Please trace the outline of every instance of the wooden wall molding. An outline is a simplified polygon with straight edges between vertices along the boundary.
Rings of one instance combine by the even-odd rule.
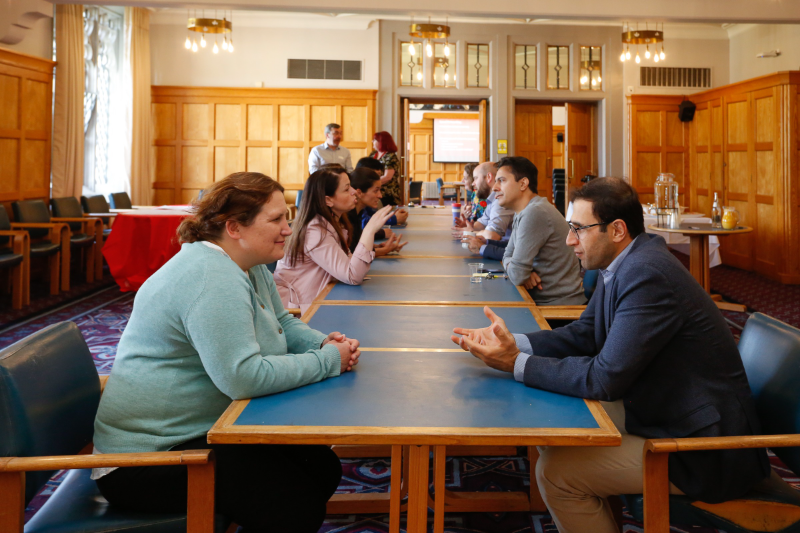
[[[686,96],[636,95],[629,97],[629,148],[632,180],[642,194],[641,182],[645,178],[633,159],[650,148],[641,144],[635,128],[642,112],[659,108],[676,109],[681,100],[688,99],[698,104],[694,119],[688,126],[687,146],[689,158],[687,192],[691,209],[709,215],[714,192],[719,193],[721,204],[737,207],[742,217],[742,223],[755,228],[751,234],[734,235],[720,239],[723,263],[753,271],[784,283],[800,284],[800,160],[800,71],[785,71]]]
[[[249,170],[261,172],[278,180],[289,191],[302,189],[308,174],[308,156],[312,148],[324,142],[324,125],[333,122],[342,124],[344,136],[342,145],[350,150],[355,164],[357,160],[372,151],[372,139],[375,129],[375,100],[377,91],[361,90],[278,89],[153,86],[151,90],[154,135],[155,171],[152,202],[157,205],[191,202],[203,188],[233,172]]]
[[[52,99],[53,61],[0,48],[0,147],[0,202],[5,204],[10,215],[9,203],[17,200],[41,198],[48,199],[50,195],[50,178]]]

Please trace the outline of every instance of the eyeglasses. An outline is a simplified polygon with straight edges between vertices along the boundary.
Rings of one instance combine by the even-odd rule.
[[[610,224],[610,222],[605,222],[582,226],[578,226],[574,225],[570,222],[568,222],[569,229],[574,235],[579,242],[580,240],[580,232],[596,226],[601,226]]]

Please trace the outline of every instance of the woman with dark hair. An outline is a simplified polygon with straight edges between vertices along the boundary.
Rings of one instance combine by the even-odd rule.
[[[373,140],[373,151],[368,157],[382,161],[385,168],[384,172],[380,179],[382,186],[381,192],[383,197],[382,201],[384,205],[396,205],[400,204],[402,197],[402,179],[400,162],[397,155],[397,147],[390,133],[384,131],[374,133]]]
[[[243,446],[207,444],[206,434],[232,401],[280,392],[333,377],[352,368],[359,360],[358,342],[336,332],[326,335],[307,326],[284,309],[272,276],[265,265],[283,257],[286,238],[290,235],[282,186],[262,173],[246,172],[233,174],[209,187],[197,205],[195,215],[184,220],[178,230],[182,249],[142,285],[136,297],[131,317],[120,341],[110,379],[105,388],[95,420],[95,453],[151,452],[173,450],[214,449],[216,460],[216,510],[249,531],[317,531],[324,520],[326,504],[342,477],[339,458],[326,446],[252,445]],[[104,496],[112,505],[143,512],[185,513],[187,498],[187,469],[183,466],[95,469],[92,476]]]
[[[386,206],[376,213],[365,228],[351,255],[348,238],[351,228],[348,218],[344,215],[355,207],[356,201],[349,177],[344,168],[338,165],[325,165],[311,175],[305,184],[299,209],[293,224],[293,233],[289,241],[286,256],[278,262],[274,276],[284,307],[299,308],[303,314],[322,290],[332,279],[352,285],[359,285],[363,280],[375,256],[374,247],[374,235],[386,222],[391,215],[391,206]]]
[[[362,233],[374,215],[378,207],[379,201],[382,197],[380,179],[376,172],[366,167],[358,167],[350,173],[351,185],[356,196],[356,206],[346,214],[352,229],[350,244],[350,251],[353,252],[358,244]],[[389,239],[385,242],[374,246],[375,256],[383,256],[392,251],[400,251],[408,242],[400,244],[401,235],[395,234],[390,230],[378,229],[375,235],[376,239]],[[398,214],[402,216],[403,221],[407,219],[408,212],[404,210],[398,210]],[[387,223],[392,224],[399,223],[395,215],[391,215]]]

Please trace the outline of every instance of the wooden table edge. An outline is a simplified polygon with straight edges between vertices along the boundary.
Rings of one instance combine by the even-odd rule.
[[[732,230],[720,229],[699,230],[684,228],[666,228],[653,224],[648,226],[648,229],[670,233],[675,233],[687,235],[723,236],[733,234],[743,234],[752,232],[754,228],[746,226],[737,226],[737,228]]]

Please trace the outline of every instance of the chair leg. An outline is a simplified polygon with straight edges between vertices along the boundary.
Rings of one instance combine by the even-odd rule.
[[[26,306],[30,305],[30,250],[29,245],[27,242],[23,262],[23,286],[24,292],[23,301],[23,305]]]
[[[214,533],[215,492],[215,464],[213,460],[206,464],[188,465],[187,533]]]
[[[62,244],[61,255],[61,291],[70,291],[70,267],[71,253],[69,241],[67,237],[66,244]]]
[[[0,531],[16,533],[22,533],[24,524],[24,513],[25,505],[24,501],[25,487],[25,472],[0,472]]]
[[[24,261],[12,269],[10,273],[12,288],[12,309],[17,310],[22,308],[24,299],[24,289],[23,285],[24,277]]]
[[[48,257],[50,284],[50,295],[56,295],[59,293],[59,278],[61,270],[61,251]]]

